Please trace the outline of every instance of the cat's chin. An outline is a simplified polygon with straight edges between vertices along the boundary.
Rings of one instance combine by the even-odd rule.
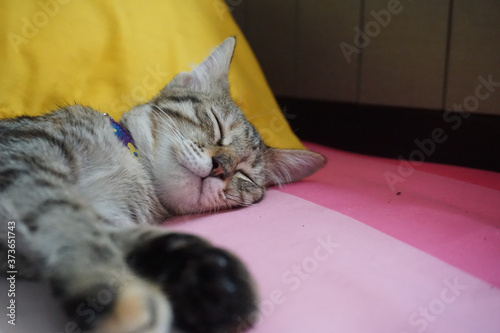
[[[215,177],[206,177],[202,178],[183,166],[180,168],[174,177],[165,178],[170,180],[175,179],[177,180],[166,183],[160,190],[162,194],[162,201],[166,203],[170,210],[177,215],[184,215],[196,213],[200,213],[216,211],[230,207],[226,204],[223,192],[226,184],[223,180]]]
[[[226,207],[224,195],[223,191],[226,184],[223,180],[213,177],[207,177],[202,180],[202,184],[201,189],[199,202],[204,211],[212,211],[221,209]]]

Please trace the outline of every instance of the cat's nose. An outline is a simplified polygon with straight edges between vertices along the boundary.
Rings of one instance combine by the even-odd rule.
[[[226,178],[227,178],[227,172],[224,168],[220,160],[215,156],[216,157],[212,157],[212,169],[209,175],[209,176],[213,177],[217,177],[223,180]]]

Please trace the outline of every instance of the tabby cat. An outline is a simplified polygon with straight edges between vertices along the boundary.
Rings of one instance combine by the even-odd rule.
[[[229,94],[228,72],[235,44],[235,38],[228,38],[205,60],[191,72],[180,72],[152,101],[135,107],[123,116],[119,125],[103,113],[79,105],[69,106],[40,117],[22,117],[0,121],[0,241],[2,270],[7,272],[7,231],[10,220],[16,222],[16,268],[19,277],[47,279],[69,318],[86,331],[111,333],[154,332],[163,333],[173,331],[209,333],[244,331],[254,323],[257,301],[251,277],[244,266],[235,256],[193,235],[169,232],[155,225],[174,215],[215,211],[254,204],[263,198],[266,186],[296,181],[313,173],[325,163],[324,156],[310,151],[273,149],[265,145],[256,130],[245,118]]]

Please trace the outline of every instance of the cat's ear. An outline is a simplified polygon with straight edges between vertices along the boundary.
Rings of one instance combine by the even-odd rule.
[[[200,64],[196,68],[189,72],[182,72],[175,76],[169,85],[174,85],[183,87],[191,90],[204,92],[209,91],[215,88],[221,88],[225,90],[229,90],[228,77],[228,73],[236,42],[235,37],[230,37],[226,39]]]
[[[326,159],[323,155],[311,151],[303,150],[269,148],[267,148],[266,157],[265,182],[266,186],[277,185],[294,182],[311,175],[326,164]]]

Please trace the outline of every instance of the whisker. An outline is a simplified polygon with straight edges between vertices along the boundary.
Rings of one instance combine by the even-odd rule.
[[[252,119],[258,118],[263,116],[268,115],[271,113],[267,111],[263,111],[263,112],[252,115],[252,117],[245,117],[247,121],[254,120]]]
[[[150,104],[155,108],[151,110],[163,121],[163,124],[167,125],[174,133],[180,140],[186,140],[186,139],[182,133],[176,128],[172,125],[173,124],[175,124],[174,122],[168,114],[163,111],[160,107],[154,104]],[[166,116],[167,118],[168,119],[163,118],[162,115]],[[169,120],[172,124],[166,121]]]

